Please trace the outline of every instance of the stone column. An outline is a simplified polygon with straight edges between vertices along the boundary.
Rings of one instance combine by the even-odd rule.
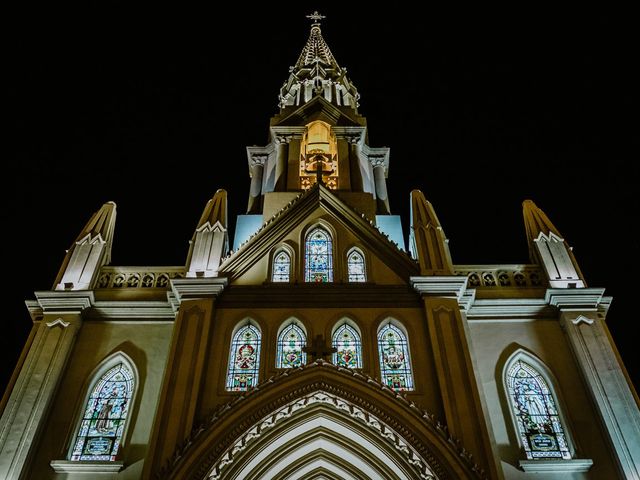
[[[489,417],[480,383],[476,377],[471,345],[466,318],[462,312],[462,304],[468,303],[467,278],[451,276],[433,276],[431,277],[411,277],[412,287],[421,294],[424,305],[428,328],[448,430],[452,436],[460,440],[463,448],[472,453],[475,461],[486,471],[489,478],[502,480],[503,476],[495,443],[489,424],[485,419]]]
[[[267,160],[268,156],[263,154],[254,154],[251,158],[251,179],[250,192],[247,213],[251,214],[260,212],[262,192],[262,185],[264,164]]]
[[[605,308],[598,308],[601,302],[611,300],[603,297],[604,289],[585,288],[583,289],[548,289],[547,294],[547,301],[560,309],[560,323],[569,341],[574,357],[585,380],[586,385],[607,435],[622,478],[640,480],[640,411],[611,341],[609,332],[604,320]]]
[[[287,136],[279,135],[274,140],[277,146],[276,151],[275,183],[274,191],[287,191],[287,169],[289,149],[288,147],[291,137]]]
[[[78,332],[82,324],[82,312],[93,303],[93,293],[89,291],[49,291],[35,293],[42,310],[42,316],[33,340],[0,420],[0,478],[10,480],[24,478],[44,427],[67,362]]]
[[[349,158],[349,165],[351,184],[351,191],[356,192],[364,192],[363,183],[363,178],[360,163],[360,158],[361,146],[360,144],[361,134],[349,135],[346,138],[350,145]]]
[[[223,291],[227,283],[227,278],[195,278],[191,279],[171,279],[172,295],[179,308],[174,326],[171,344],[159,400],[144,467],[142,479],[154,478],[179,447],[192,432],[194,426],[196,412],[206,372],[204,368],[211,341],[210,336],[214,314],[214,305],[216,297]]]
[[[390,214],[390,209],[385,176],[385,165],[384,158],[380,157],[368,157],[373,168],[377,207],[377,213],[383,215]]]

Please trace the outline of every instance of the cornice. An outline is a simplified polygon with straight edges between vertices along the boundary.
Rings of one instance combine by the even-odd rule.
[[[467,317],[470,322],[478,321],[518,322],[553,318],[557,318],[557,310],[548,304],[547,300],[540,298],[500,298],[498,299],[476,299],[467,313]]]
[[[304,134],[306,127],[304,126],[271,126],[270,130],[272,138],[275,138],[281,136],[290,136],[294,138],[300,138]]]
[[[258,308],[305,308],[309,307],[328,308],[363,307],[394,308],[421,308],[422,304],[415,292],[405,285],[391,285],[328,283],[324,284],[306,283],[294,284],[270,284],[250,286],[230,286],[217,301],[217,305],[221,308],[245,308],[249,305]]]
[[[596,311],[602,301],[605,290],[604,288],[598,288],[554,289],[549,288],[546,292],[545,297],[545,301],[549,304],[563,311],[578,310],[582,311],[589,310]]]
[[[39,318],[43,316],[44,312],[41,306],[37,300],[25,300],[25,305],[33,322],[36,322]]]
[[[92,308],[88,313],[88,318],[93,319],[127,319],[143,321],[148,320],[152,321],[160,319],[175,320],[175,313],[169,301],[96,301]]]
[[[423,297],[438,297],[453,298],[457,300],[461,308],[468,311],[474,303],[475,299],[475,289],[467,289],[468,278],[464,276],[413,276],[409,278],[411,286]]]
[[[176,301],[181,304],[183,300],[206,298],[217,297],[224,289],[228,283],[227,277],[215,277],[199,278],[195,278],[173,279],[170,281],[171,291],[175,297]]]
[[[82,290],[78,291],[38,291],[34,292],[38,303],[44,314],[52,313],[57,314],[69,313],[70,314],[78,314],[91,307],[95,302],[93,291],[87,290]]]

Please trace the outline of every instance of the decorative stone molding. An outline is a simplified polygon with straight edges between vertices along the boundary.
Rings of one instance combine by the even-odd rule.
[[[275,145],[271,144],[266,146],[246,146],[248,164],[250,171],[253,166],[263,166],[268,159],[270,155],[274,152],[274,146]]]
[[[44,314],[51,313],[57,313],[62,314],[64,313],[77,314],[90,307],[94,304],[94,293],[91,291],[36,291],[34,293],[39,304]]]
[[[369,155],[368,158],[373,168],[382,167],[382,168],[386,168],[386,157],[384,156]]]
[[[366,135],[366,127],[344,126],[333,126],[332,130],[335,134],[337,138],[341,138],[346,140],[349,144],[355,144],[364,143],[364,139]]]
[[[580,323],[584,323],[588,325],[593,325],[594,321],[594,320],[581,315],[571,321],[575,325],[579,325]]]
[[[87,474],[114,474],[120,471],[124,465],[124,461],[79,461],[53,460],[49,463],[56,473]]]
[[[120,320],[134,320],[138,322],[163,320],[174,320],[175,314],[169,299],[166,301],[147,301],[143,300],[135,301],[96,301],[92,309],[88,314],[88,319],[107,320],[112,319],[117,321]]]
[[[562,288],[560,289],[547,289],[545,296],[545,300],[551,305],[556,307],[561,310],[570,310],[593,311],[597,309],[603,297],[605,290],[604,288],[591,288],[569,289]]]
[[[313,363],[297,368],[284,370],[264,381],[254,388],[238,395],[231,401],[219,406],[210,414],[207,422],[197,425],[158,474],[159,479],[172,478],[172,473],[186,457],[195,444],[206,438],[206,433],[229,415],[237,408],[247,403],[250,399],[278,386],[279,384],[306,374],[311,370],[326,369],[338,375],[348,377],[350,381],[361,382],[381,392],[398,403],[399,408],[408,409],[415,415],[416,424],[420,423],[425,428],[441,440],[440,446],[446,450],[450,450],[465,466],[472,478],[485,479],[489,478],[482,468],[475,463],[472,456],[461,444],[459,440],[451,437],[446,426],[435,418],[435,416],[420,407],[403,393],[394,391],[377,380],[358,371],[337,366],[323,360],[319,359]],[[445,471],[433,453],[432,448],[424,444],[412,434],[408,425],[400,423],[383,407],[368,402],[351,391],[323,381],[318,381],[313,383],[305,384],[298,389],[285,395],[279,396],[277,401],[269,403],[256,410],[249,416],[234,424],[233,429],[223,438],[216,442],[215,447],[204,457],[199,458],[200,464],[194,474],[199,478],[203,478],[231,446],[254,426],[272,413],[296,399],[318,391],[337,397],[375,416],[405,439],[410,440],[412,449],[425,459],[435,475],[440,478],[446,478]]]
[[[544,299],[534,298],[500,298],[496,299],[475,299],[472,305],[467,312],[467,318],[469,322],[478,321],[518,322],[527,321],[536,321],[542,319],[557,319],[557,310],[549,305]]]
[[[62,328],[66,328],[72,323],[64,321],[61,317],[58,318],[45,324],[47,327],[52,328],[58,325],[60,325]]]
[[[548,283],[545,275],[542,269],[536,265],[454,265],[455,274],[468,277],[470,288],[525,288],[546,287]]]
[[[520,460],[519,463],[520,467],[527,473],[574,473],[587,472],[593,464],[593,460],[589,459],[573,459],[569,460]]]
[[[132,267],[110,266],[101,269],[94,289],[105,289],[109,288],[120,289],[148,289],[153,288],[168,289],[170,280],[176,278],[184,278],[186,269],[182,266],[176,267]]]
[[[253,166],[263,166],[268,160],[269,156],[265,154],[252,153],[250,157],[250,165]]]
[[[279,135],[275,137],[274,138],[274,142],[279,145],[284,144],[289,144],[293,137],[292,135]]]
[[[465,310],[469,310],[475,301],[475,290],[471,289],[467,289],[468,281],[467,277],[449,276],[414,276],[409,278],[411,286],[422,296],[430,296],[450,298],[455,298],[460,306]]]
[[[362,139],[360,134],[354,134],[350,135],[344,135],[343,138],[345,138],[349,144],[353,145],[357,145],[361,143]]]
[[[199,278],[177,279],[171,280],[171,290],[179,304],[184,300],[200,298],[214,297],[220,295],[228,283],[227,277],[208,277],[206,278]]]
[[[234,462],[235,458],[242,452],[248,448],[267,431],[282,421],[291,417],[299,411],[318,404],[328,406],[345,414],[365,426],[377,435],[383,438],[385,442],[404,456],[408,464],[417,470],[421,479],[430,480],[436,480],[434,473],[424,458],[408,443],[382,420],[369,412],[337,396],[321,390],[319,390],[308,394],[282,407],[269,415],[238,439],[222,456],[213,467],[208,476],[211,480],[220,480],[223,469]]]

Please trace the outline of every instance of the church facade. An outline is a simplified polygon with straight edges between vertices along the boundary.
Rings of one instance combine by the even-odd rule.
[[[390,149],[369,146],[366,119],[358,114],[359,93],[325,43],[316,11],[307,42],[279,94],[280,110],[269,122],[269,144],[246,148],[250,182],[247,212],[236,219],[235,236],[230,239],[226,192],[219,189],[205,206],[190,243],[185,266],[120,267],[110,264],[117,205],[107,202],[91,218],[70,247],[51,290],[38,292],[26,303],[34,325],[0,408],[0,478],[7,479],[478,479],[561,478],[584,479],[640,479],[640,415],[638,399],[617,354],[605,322],[610,299],[601,287],[589,287],[567,242],[542,210],[529,200],[522,205],[531,263],[516,265],[460,265],[453,262],[443,228],[432,205],[419,190],[411,192],[411,229],[406,237],[389,204],[386,185]]]

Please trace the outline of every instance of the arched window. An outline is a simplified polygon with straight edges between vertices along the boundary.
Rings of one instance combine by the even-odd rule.
[[[343,323],[340,327],[337,328],[333,335],[332,341],[333,347],[338,350],[333,354],[333,362],[335,365],[349,368],[362,368],[362,346],[360,334],[352,326],[347,323]]]
[[[366,273],[364,256],[360,250],[354,248],[354,249],[350,251],[347,257],[347,261],[348,279],[349,282],[366,282]]]
[[[505,381],[516,421],[519,436],[528,459],[554,458],[561,459],[571,459],[568,443],[553,393],[547,381],[539,371],[530,364],[518,358],[507,368]]]
[[[291,261],[291,257],[286,251],[282,250],[275,255],[273,262],[272,278],[272,282],[290,282]]]
[[[331,237],[327,231],[319,227],[314,229],[307,235],[305,245],[305,282],[333,282],[332,248],[332,242]]]
[[[255,325],[248,323],[237,330],[232,340],[229,355],[229,362],[226,387],[228,391],[245,391],[250,388],[255,387],[258,382],[260,354],[261,332]]]
[[[302,328],[293,321],[283,328],[277,339],[276,368],[294,368],[306,364],[306,352],[302,351],[306,344],[306,335]]]
[[[413,380],[407,339],[404,333],[396,326],[391,323],[388,323],[379,330],[378,337],[378,343],[381,377],[383,383],[395,391],[402,391],[413,390]]]
[[[95,381],[90,386],[88,398],[84,406],[77,434],[72,446],[70,454],[70,461],[115,461],[122,441],[135,387],[135,376],[132,368],[123,361],[119,360],[105,370],[100,370]]]

